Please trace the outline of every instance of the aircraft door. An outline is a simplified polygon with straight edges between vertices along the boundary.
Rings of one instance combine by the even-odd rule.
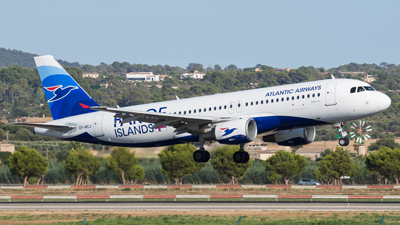
[[[241,113],[242,111],[242,101],[237,101],[237,108],[236,109],[237,113]]]
[[[335,90],[336,92],[336,83],[330,83],[326,85],[326,94],[325,96],[326,100],[326,104],[324,105],[329,106],[335,105],[337,104],[336,101]]]
[[[103,129],[102,131],[102,126],[103,114],[99,114],[101,115],[96,115],[94,119],[94,131],[95,137],[104,136]]]
[[[234,113],[234,102],[229,102],[228,108],[229,107],[228,109],[230,114]]]

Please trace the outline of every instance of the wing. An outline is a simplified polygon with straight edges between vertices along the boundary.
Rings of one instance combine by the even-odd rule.
[[[57,131],[64,130],[70,130],[75,128],[76,126],[63,125],[47,124],[29,123],[24,123],[17,122],[13,123],[10,123],[10,125],[16,125],[20,126],[35,127],[42,128],[54,130],[59,130]]]
[[[204,133],[205,129],[209,128],[211,124],[213,124],[233,119],[230,117],[219,117],[217,118],[209,116],[197,116],[191,115],[171,114],[152,112],[139,111],[131,110],[124,110],[119,108],[97,107],[91,107],[91,109],[108,112],[115,113],[114,117],[121,118],[123,123],[134,121],[140,121],[150,123],[154,123],[153,128],[157,128],[163,126],[171,126],[177,129],[174,131],[178,134],[188,132],[188,133],[197,134]]]

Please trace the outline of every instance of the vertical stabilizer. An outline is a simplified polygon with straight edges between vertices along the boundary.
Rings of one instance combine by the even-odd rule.
[[[77,83],[59,63],[50,55],[43,56],[34,57],[34,58],[40,77],[51,113],[54,120],[76,115],[93,112],[95,111],[90,109],[90,107],[95,106],[99,106]]]

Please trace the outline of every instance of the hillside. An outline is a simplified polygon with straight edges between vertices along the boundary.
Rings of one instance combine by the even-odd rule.
[[[323,68],[302,67],[288,71],[277,72],[273,67],[265,65],[257,65],[258,71],[253,68],[247,68],[241,69],[231,65],[223,69],[219,66],[204,68],[202,64],[192,63],[186,68],[175,67],[166,65],[151,65],[114,62],[110,64],[101,64],[97,66],[88,65],[66,66],[66,69],[74,78],[88,93],[97,102],[101,105],[112,107],[134,105],[175,99],[175,95],[185,98],[257,88],[324,79],[330,79],[330,74],[334,73],[338,77],[358,79],[364,79],[366,74],[346,75],[341,76],[340,72],[365,72],[373,76],[375,80],[370,84],[376,89],[386,93],[392,98],[392,106],[384,112],[366,119],[374,128],[373,138],[379,138],[385,135],[394,136],[400,136],[400,98],[398,90],[400,89],[400,67],[393,64],[381,63],[380,65],[374,64],[358,64],[352,63],[327,70]],[[27,66],[14,65],[8,64],[8,66],[0,69],[0,120],[6,121],[25,120],[26,117],[51,117],[37,70]],[[166,74],[171,76],[160,82],[140,83],[125,82],[126,78],[120,74],[136,71],[150,71],[156,74]],[[21,127],[13,127],[0,123],[0,141],[4,139],[6,129],[10,130],[10,140],[38,140],[49,139],[33,135],[29,129]],[[29,59],[33,64],[32,54],[14,50],[1,49],[0,61],[19,62],[23,65],[29,65]],[[317,129],[317,141],[326,140],[333,140],[338,133],[333,127],[325,126]],[[205,72],[204,79],[198,80],[187,78],[183,80],[179,79],[180,74],[194,70],[194,69]],[[99,79],[82,78],[82,72],[96,72],[100,74]],[[348,122],[346,130],[350,130]],[[180,88],[175,88],[178,84]]]
[[[14,65],[30,68],[36,68],[33,57],[38,55],[34,54],[20,51],[21,50],[14,50],[3,48],[0,47],[0,68],[8,67]],[[74,62],[76,63],[72,63],[65,61],[59,60],[60,64],[64,66],[70,67],[73,66],[77,67],[81,67],[80,63]]]

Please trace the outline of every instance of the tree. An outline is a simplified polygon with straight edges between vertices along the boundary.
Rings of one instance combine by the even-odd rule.
[[[77,149],[71,149],[68,154],[68,155],[63,164],[65,169],[65,172],[68,176],[76,178],[76,185],[83,184],[83,178],[86,178],[86,183],[90,182],[89,181],[89,177],[93,175],[98,171],[99,167],[99,162],[98,158],[91,153],[86,149],[80,147]],[[82,146],[79,143],[78,146]]]
[[[27,179],[31,177],[39,177],[46,173],[49,165],[48,161],[38,152],[32,148],[27,148],[24,146],[22,146],[9,157],[8,161],[11,173],[14,175],[19,176],[24,178],[24,186],[28,185]]]
[[[396,182],[396,185],[399,185],[400,169],[400,149],[398,148],[391,149],[391,148],[383,146],[377,151],[369,154],[366,158],[366,163],[368,170],[376,172],[386,178],[385,182],[387,185],[387,178],[394,178]]]
[[[286,185],[288,185],[291,177],[303,171],[306,165],[307,165],[307,161],[305,157],[300,155],[288,152],[283,150],[279,150],[272,156],[265,161],[265,165],[266,169],[269,173],[269,179],[277,181],[283,177]]]
[[[162,166],[161,171],[169,177],[169,178],[175,180],[176,185],[182,185],[182,181],[183,177],[189,175],[197,173],[201,169],[205,166],[205,163],[198,163],[194,161],[193,157],[193,153],[197,150],[194,145],[180,144],[182,145],[176,145],[170,146],[164,149],[158,154],[159,160]]]
[[[379,140],[374,143],[371,143],[369,147],[368,146],[368,151],[372,151],[377,150],[384,146],[392,149],[396,148],[400,148],[400,144],[395,142],[396,141],[392,138],[385,137],[385,138]]]
[[[221,147],[216,150],[214,158],[210,161],[214,169],[223,176],[229,179],[230,179],[230,184],[233,185],[235,184],[235,180],[240,177],[244,176],[252,165],[254,160],[250,159],[247,163],[238,163],[234,162],[233,158],[233,154],[237,151],[239,150],[237,146],[230,146],[226,145],[226,146]]]
[[[135,153],[133,152],[131,153],[128,148],[119,147],[114,149],[110,156],[104,158],[105,166],[112,172],[116,174],[121,177],[123,184],[126,185],[126,180],[131,180],[136,183],[138,180],[143,180],[144,176],[144,170],[141,166],[137,165],[139,160],[139,159],[135,157]]]
[[[329,184],[331,179],[333,179],[335,185],[342,185],[342,181],[341,176],[355,176],[357,172],[358,168],[358,164],[354,162],[350,154],[347,150],[343,150],[343,148],[337,147],[335,151],[332,151],[327,155],[321,158],[321,159],[318,163],[318,169],[314,173],[315,178],[321,180],[321,184],[323,179],[327,179]]]

